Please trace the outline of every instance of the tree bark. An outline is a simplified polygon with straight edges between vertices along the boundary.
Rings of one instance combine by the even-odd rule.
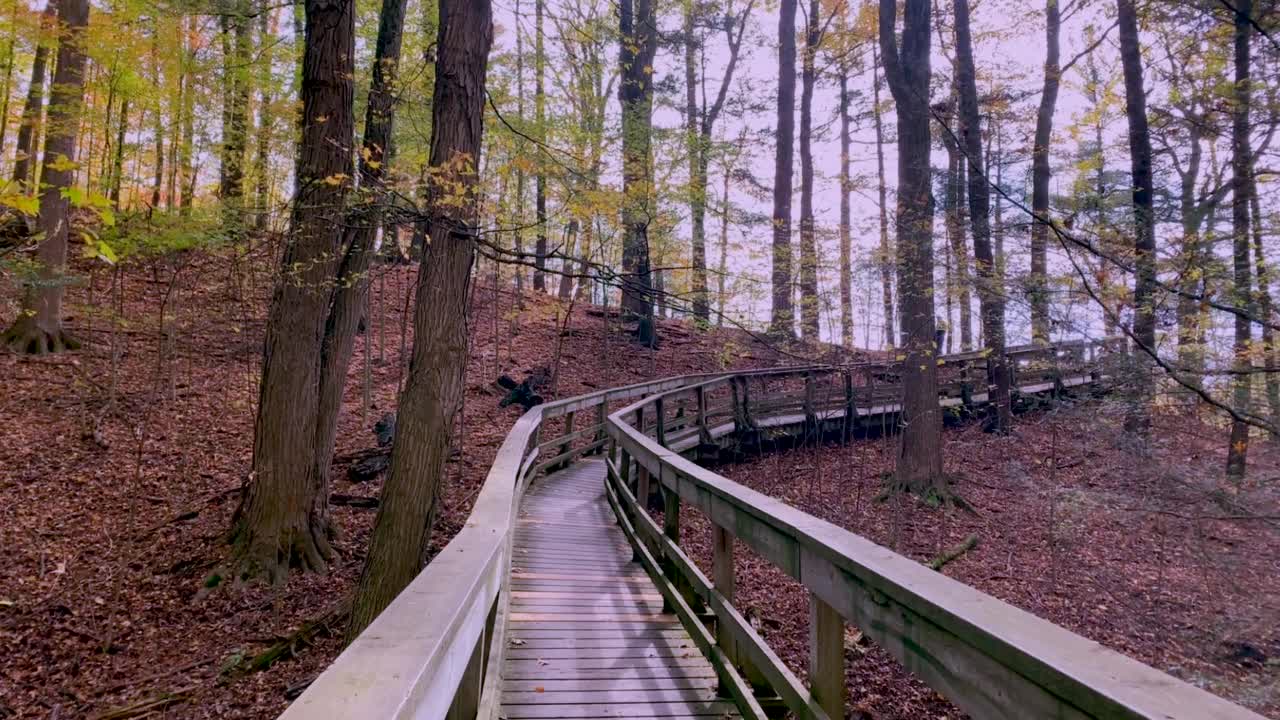
[[[933,296],[933,205],[930,189],[930,120],[929,107],[931,11],[929,0],[906,0],[900,54],[895,29],[897,0],[880,0],[879,39],[884,72],[897,108],[898,124],[898,164],[897,235],[899,302],[904,360],[902,366],[903,402],[900,423],[902,437],[893,482],[896,487],[927,496],[948,494],[942,472],[941,419],[938,396],[936,327]]]
[[[490,0],[441,0],[432,114],[431,166],[441,182],[432,182],[431,193],[437,199],[446,192],[454,196],[451,203],[432,202],[431,237],[420,267],[415,305],[415,341],[408,379],[400,398],[391,463],[370,542],[370,548],[356,592],[348,638],[354,638],[420,572],[426,561],[436,502],[450,448],[455,415],[461,408],[467,352],[466,306],[474,252],[471,234],[479,218],[476,169],[482,146],[486,66],[493,35]]]
[[[850,194],[852,189],[850,171],[851,149],[851,124],[848,79],[849,69],[846,64],[840,69],[839,86],[840,145],[840,226],[839,230],[840,250],[840,308],[842,345],[850,350],[854,344],[852,283],[851,208]]]
[[[224,97],[231,104],[224,114],[227,124],[223,130],[221,196],[224,228],[232,242],[242,239],[244,228],[244,164],[246,152],[250,89],[249,68],[251,61],[249,8],[245,0],[236,0],[228,24],[232,37],[231,54],[225,65],[227,93]]]
[[[1049,211],[1049,187],[1051,176],[1049,149],[1060,82],[1060,14],[1058,0],[1046,0],[1046,58],[1044,64],[1042,92],[1036,118],[1032,157],[1032,211],[1034,216],[1031,227],[1031,266],[1027,284],[1027,292],[1031,315],[1033,341],[1047,343],[1050,339],[1047,257],[1048,226],[1039,219],[1047,220]]]
[[[330,471],[344,392],[358,325],[368,305],[369,274],[377,230],[383,223],[383,207],[389,200],[385,185],[385,173],[392,143],[397,80],[407,0],[383,0],[375,49],[359,167],[360,204],[347,214],[343,256],[329,309],[321,350],[315,448],[312,471],[320,487],[328,489],[330,481]]]
[[[109,199],[113,208],[120,210],[120,196],[123,182],[124,150],[129,123],[130,97],[124,96],[121,101],[119,122],[114,150],[114,157],[109,178]]]
[[[792,299],[791,205],[792,197],[795,107],[796,51],[795,37],[797,0],[781,0],[778,26],[779,54],[776,139],[772,221],[772,284],[771,333],[779,337],[794,338],[794,313]]]
[[[657,39],[653,0],[619,0],[621,34],[619,95],[622,108],[623,220],[623,255],[622,308],[625,314],[640,321],[639,339],[646,342],[653,341],[653,294],[648,237],[648,228],[652,198],[652,104],[653,96],[652,65],[656,51]]]
[[[1120,47],[1125,86],[1125,100],[1132,170],[1134,222],[1134,262],[1135,272],[1133,338],[1140,346],[1134,354],[1135,362],[1133,377],[1134,398],[1125,421],[1126,430],[1145,436],[1150,428],[1151,403],[1154,395],[1153,363],[1147,353],[1156,353],[1155,328],[1156,254],[1153,197],[1152,154],[1146,108],[1142,62],[1134,0],[1117,0]]]
[[[873,42],[873,114],[876,143],[878,206],[880,237],[878,254],[881,284],[884,331],[884,347],[893,347],[897,345],[893,285],[894,264],[892,260],[894,252],[890,240],[887,204],[887,187],[884,150],[884,136],[881,99],[881,78],[879,74],[880,63],[878,45]]]
[[[548,248],[547,229],[547,219],[546,172],[541,157],[546,148],[538,147],[535,154],[538,158],[535,182],[535,205],[536,221],[535,270],[533,278],[534,290],[546,292],[546,264]],[[544,0],[535,0],[535,110],[536,136],[542,146],[546,143],[545,82]]]
[[[987,356],[988,378],[988,394],[996,409],[996,430],[1005,433],[1012,427],[1011,380],[1006,361],[1004,320],[1005,308],[991,242],[990,209],[990,193],[986,178],[978,166],[983,157],[975,66],[970,29],[969,0],[955,0],[954,5],[958,88],[962,123],[962,139],[968,163],[968,189],[970,216],[973,233],[974,252],[984,345]]]
[[[273,100],[271,89],[273,61],[275,10],[264,10],[259,18],[258,34],[259,56],[258,61],[260,65],[258,82],[260,95],[258,113],[257,144],[254,166],[255,186],[255,226],[258,231],[266,231],[270,218],[270,152],[274,123],[274,118],[271,107]]]
[[[193,66],[196,60],[194,50],[187,44],[183,51],[183,70],[184,76],[181,111],[182,125],[182,141],[179,147],[180,188],[181,200],[179,208],[180,216],[189,216],[192,207],[195,190],[194,147],[194,115],[195,91],[193,77]],[[186,37],[196,37],[199,29],[197,17],[193,15],[187,18],[187,28]]]
[[[62,192],[75,184],[76,142],[79,132],[82,109],[86,54],[83,45],[90,12],[88,0],[60,0],[58,10],[60,41],[50,97],[47,134],[41,178],[45,189],[40,194],[38,229],[43,235],[37,250],[39,269],[36,283],[26,288],[20,313],[12,325],[0,339],[15,352],[34,354],[52,353],[78,347],[78,343],[64,332],[61,322],[71,205]]]
[[[1280,369],[1277,363],[1277,339],[1272,324],[1274,320],[1274,307],[1271,291],[1271,268],[1264,251],[1264,232],[1259,198],[1255,179],[1250,188],[1251,219],[1258,305],[1257,309],[1263,321],[1261,325],[1261,337],[1265,374],[1265,389],[1270,421],[1274,427],[1280,428]],[[1272,432],[1273,440],[1278,433]]]
[[[47,59],[51,49],[55,46],[53,39],[45,35],[54,29],[58,2],[49,1],[41,17],[41,30],[34,56],[29,87],[23,108],[17,136],[13,180],[21,185],[24,192],[36,193],[33,173],[42,125],[45,80]]]
[[[254,446],[252,479],[233,520],[231,538],[235,546],[231,569],[238,580],[265,575],[274,582],[284,582],[291,565],[314,571],[325,571],[330,554],[327,491],[314,467],[318,430],[317,413],[323,343],[343,241],[344,205],[350,189],[351,146],[354,124],[353,112],[354,0],[306,0],[302,88],[302,142],[297,164],[298,194],[292,213],[291,234],[282,258],[282,273],[274,292],[267,327]]]
[[[1232,380],[1232,405],[1238,413],[1250,413],[1252,376],[1251,372],[1252,328],[1250,317],[1253,304],[1250,261],[1250,192],[1253,186],[1253,159],[1250,142],[1251,66],[1252,0],[1236,0],[1234,16],[1234,96],[1232,106],[1232,217],[1234,288],[1235,303],[1246,311],[1235,316],[1234,359],[1232,366],[1237,373]],[[1250,426],[1240,418],[1232,418],[1226,469],[1228,479],[1242,481],[1246,472]]]
[[[952,283],[947,296],[949,303],[953,298],[959,306],[959,333],[949,331],[948,338],[959,335],[962,351],[972,351],[972,314],[970,288],[971,284],[965,228],[964,229],[965,171],[970,165],[967,149],[961,147],[964,123],[962,112],[953,115],[949,111],[946,117],[952,131],[943,133],[942,140],[948,155],[948,166],[944,199],[944,223],[953,261],[951,277]],[[948,110],[959,105],[958,76]]]
[[[820,41],[819,13],[821,8],[818,0],[810,0],[806,29],[806,41],[802,64],[802,82],[799,136],[801,167],[800,264],[801,334],[804,339],[818,340],[820,327],[817,268],[818,264],[813,199],[814,173],[812,147],[812,103],[817,78],[816,65],[817,47]]]

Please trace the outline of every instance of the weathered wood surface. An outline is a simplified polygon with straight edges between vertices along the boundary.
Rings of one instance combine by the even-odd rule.
[[[604,486],[605,464],[600,460],[585,460],[536,481],[523,497],[513,535],[500,716],[508,718],[626,718],[741,717],[733,703],[717,695],[717,674],[674,614],[663,613],[663,598],[633,554],[606,501]]]

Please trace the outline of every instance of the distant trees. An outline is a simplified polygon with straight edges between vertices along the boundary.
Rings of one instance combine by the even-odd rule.
[[[33,61],[27,97],[24,103],[17,136],[13,175],[14,182],[22,183],[24,190],[34,194],[37,190],[33,173],[36,167],[36,156],[42,129],[44,90],[47,59],[51,49],[55,47],[53,30],[56,22],[58,2],[50,0],[42,14],[41,29]]]
[[[34,354],[55,353],[80,345],[65,332],[62,325],[62,305],[65,287],[63,275],[66,266],[71,204],[67,191],[75,185],[77,139],[80,129],[86,56],[85,38],[90,9],[88,0],[58,0],[59,43],[48,112],[41,182],[44,189],[38,193],[40,202],[37,228],[42,235],[37,252],[39,264],[36,280],[27,286],[18,316],[0,339],[15,352]]]
[[[897,216],[898,300],[901,324],[903,402],[900,425],[902,438],[893,481],[894,487],[924,495],[945,493],[942,471],[941,418],[938,401],[936,328],[933,295],[933,204],[930,189],[930,117],[929,104],[931,18],[930,0],[905,0],[902,37],[899,43],[896,32],[897,0],[879,0],[879,35],[880,51],[887,80],[896,106],[898,121],[898,183]]]
[[[492,12],[489,0],[441,0],[432,119],[429,242],[420,265],[414,312],[414,343],[409,375],[400,396],[392,457],[364,566],[354,600],[348,637],[355,637],[418,574],[425,563],[439,489],[451,444],[455,416],[461,406],[467,357],[467,298],[475,250],[474,229],[479,217],[476,191],[482,140],[488,54],[493,41]]]

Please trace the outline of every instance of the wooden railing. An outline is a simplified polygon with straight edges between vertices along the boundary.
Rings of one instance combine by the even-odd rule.
[[[606,390],[534,407],[519,419],[501,446],[463,528],[396,599],[346,649],[280,717],[289,720],[337,718],[496,718],[499,707],[497,681],[505,647],[503,639],[513,530],[522,494],[537,473],[564,465],[585,454],[600,451],[606,443],[606,412],[634,399],[701,383],[714,375],[689,375]]]
[[[834,717],[842,683],[843,623],[852,623],[896,655],[911,670],[976,717],[1258,718],[1252,714],[953,581],[856,536],[725,479],[684,458],[731,438],[772,433],[847,432],[876,421],[898,400],[892,363],[683,376],[607,390],[535,407],[519,419],[500,448],[464,527],[419,575],[282,715],[286,720],[341,718],[498,718],[512,537],[521,497],[535,475],[608,448],[607,496],[672,610],[682,615],[704,652],[725,668],[721,681],[750,718],[786,707],[802,718]],[[801,582],[811,591],[813,644],[809,686],[799,682],[733,606],[733,547],[739,541]],[[1014,349],[1011,356],[1020,378],[1058,383],[1081,372],[1097,381],[1103,347]],[[715,556],[709,579],[679,548],[681,504],[705,512],[716,528]],[[967,382],[970,402],[980,400],[985,361],[975,354],[943,358],[943,398],[960,398]],[[666,503],[665,524],[659,529],[635,499],[660,490]]]
[[[774,433],[847,432],[851,418],[867,421],[866,408],[887,407],[895,398],[877,393],[874,383],[854,383],[857,374],[883,371],[874,366],[854,368],[810,368],[714,378],[651,395],[612,412],[607,419],[609,449],[607,495],[640,559],[666,599],[667,607],[681,616],[701,646],[720,669],[725,664],[755,688],[751,702],[739,703],[745,716],[763,718],[775,706],[805,720],[843,716],[844,627],[851,624],[898,659],[906,668],[974,718],[1126,718],[1206,720],[1262,720],[1259,716],[945,576],[852,533],[718,475],[685,457],[734,434],[764,430]],[[791,672],[734,606],[734,547],[739,543],[801,583],[810,595],[808,685]],[[1047,384],[1050,392],[1073,376],[1097,382],[1105,377],[1105,353],[1118,347],[1104,343],[1016,349],[1011,354],[1022,390]],[[710,521],[715,536],[709,576],[680,549],[681,512],[684,506],[699,511]],[[661,494],[664,513],[661,528],[644,509],[653,494]],[[946,357],[944,364],[957,368],[982,364],[980,355]],[[943,396],[969,377],[943,383]],[[737,698],[743,687],[728,687],[725,693]]]

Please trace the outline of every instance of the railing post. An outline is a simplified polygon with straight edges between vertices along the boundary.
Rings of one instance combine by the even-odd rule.
[[[576,412],[569,412],[566,416],[564,435],[565,440],[559,448],[558,454],[562,455],[570,451],[572,444],[572,440],[570,437],[573,433],[574,429]],[[557,466],[562,469],[569,465],[570,459],[566,458]]]
[[[491,633],[486,629],[480,635],[469,659],[445,720],[471,720],[476,718],[484,679],[485,652]]]
[[[804,440],[805,444],[818,441],[819,425],[815,406],[816,384],[814,372],[810,370],[805,372],[805,385],[803,398],[805,421],[805,435]]]
[[[607,399],[602,397],[597,412],[597,421],[598,429],[593,441],[593,443],[601,443],[605,440],[607,433]]]
[[[704,385],[699,385],[696,390],[697,412],[697,419],[699,439],[700,444],[709,444],[712,440],[710,430],[707,426],[707,404],[706,389]]]
[[[666,447],[666,442],[665,415],[664,399],[661,395],[654,399],[655,425],[655,438],[660,446]]]
[[[816,701],[830,718],[842,718],[844,714],[844,623],[838,612],[815,594],[810,593],[809,632],[809,674],[810,688]]]

